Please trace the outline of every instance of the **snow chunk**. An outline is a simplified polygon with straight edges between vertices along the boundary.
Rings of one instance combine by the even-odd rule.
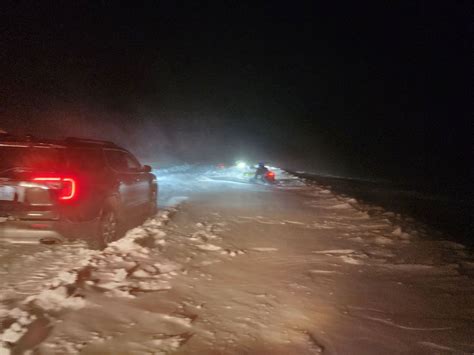
[[[341,272],[334,270],[322,270],[315,269],[308,271],[312,274],[342,274]]]
[[[77,278],[77,274],[74,272],[60,272],[57,279],[64,284],[71,284],[75,283]]]
[[[4,342],[15,343],[26,333],[26,329],[22,328],[18,329],[20,330],[14,330],[11,326],[10,328],[6,330],[2,335],[1,333],[1,340]]]
[[[222,248],[218,246],[211,244],[201,244],[203,245],[198,245],[197,247],[202,250],[209,251],[214,251],[221,250]]]
[[[109,244],[109,245],[105,250],[105,252],[120,253],[128,253],[132,251],[144,249],[141,246],[136,243],[134,239],[124,237],[124,238]]]
[[[392,233],[394,235],[403,239],[409,239],[410,237],[411,236],[407,233],[402,232],[402,231],[401,227],[397,227]]]
[[[11,353],[11,351],[7,348],[2,346],[1,342],[0,344],[0,355],[10,355]]]
[[[168,281],[150,281],[146,282],[144,281],[140,281],[137,286],[141,290],[147,291],[168,290],[172,288]]]
[[[376,244],[384,245],[393,244],[393,240],[389,238],[383,236],[379,236],[374,239],[374,240]]]
[[[157,268],[160,273],[162,273],[162,274],[180,270],[182,266],[180,264],[172,262],[169,262],[165,263],[156,263],[155,262],[154,267]]]
[[[402,235],[402,231],[400,227],[397,228],[391,233],[396,236],[400,236]]]
[[[147,272],[147,271],[140,269],[136,271],[132,274],[133,277],[142,278],[147,278],[151,277],[150,273]]]
[[[131,298],[136,298],[135,296],[131,294],[127,291],[122,290],[114,288],[112,289],[111,289],[105,293],[107,296],[112,297]]]
[[[287,220],[283,220],[284,223],[294,224],[301,225],[305,225],[305,223],[297,221]]]
[[[158,231],[155,231],[155,236],[154,234],[155,239],[162,238],[166,236],[167,235],[166,232],[160,230],[156,230]]]
[[[346,255],[343,255],[339,257],[346,263],[356,265],[360,265],[364,263],[361,261]]]
[[[11,310],[10,310],[8,314],[11,318],[19,319],[20,318],[28,315],[28,313],[24,311],[19,308],[15,308]]]
[[[164,314],[160,316],[164,319],[172,322],[186,327],[190,327],[192,322],[192,319],[183,317],[176,317]]]
[[[111,279],[112,281],[116,281],[121,282],[119,281],[124,281],[127,276],[127,272],[126,270],[121,268],[121,269],[116,269]]]
[[[349,209],[353,207],[347,203],[341,203],[343,204],[339,204],[328,207],[330,209]]]
[[[355,253],[355,250],[351,249],[336,249],[332,250],[327,250],[317,251],[313,251],[313,253],[318,254],[350,254]]]
[[[277,248],[269,247],[254,247],[256,248],[251,248],[251,250],[262,252],[267,252],[278,251],[278,249]]]
[[[111,281],[109,282],[101,282],[97,285],[100,287],[104,289],[111,290],[113,290],[125,285],[127,284],[123,282]]]
[[[142,264],[141,266],[140,264],[140,269],[141,269],[151,274],[155,274],[157,271],[157,269],[153,266],[149,264]]]
[[[154,354],[159,355],[173,353],[179,348],[186,339],[186,338],[178,335],[161,339],[155,339],[147,340],[139,342],[128,342],[127,346],[131,349],[130,353],[137,354]]]
[[[86,301],[82,298],[78,297],[68,297],[66,287],[62,286],[52,290],[45,290],[35,297],[34,302],[35,304],[44,310],[49,311],[53,311],[57,312],[64,309],[68,309],[77,310],[82,308],[86,305]]]

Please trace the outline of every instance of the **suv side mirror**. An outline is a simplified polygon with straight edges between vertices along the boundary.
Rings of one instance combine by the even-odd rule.
[[[152,167],[148,165],[144,165],[143,168],[143,172],[149,173],[152,172]]]

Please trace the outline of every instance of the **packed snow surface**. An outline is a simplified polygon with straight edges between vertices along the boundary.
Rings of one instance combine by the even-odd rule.
[[[81,241],[52,246],[3,244],[0,252],[0,354],[20,353],[59,354],[161,354],[174,352],[184,354],[315,354],[474,353],[473,257],[464,246],[431,236],[429,228],[409,218],[333,193],[330,186],[322,186],[299,179],[277,168],[271,168],[277,175],[277,185],[249,184],[250,169],[185,165],[156,171],[160,185],[160,212],[102,250],[91,250]]]

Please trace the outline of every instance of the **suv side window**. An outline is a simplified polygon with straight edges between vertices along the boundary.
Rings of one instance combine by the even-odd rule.
[[[140,163],[137,160],[137,159],[130,154],[126,153],[126,158],[127,162],[128,170],[133,171],[140,171],[142,167]]]
[[[105,150],[106,157],[109,164],[113,169],[122,172],[135,172],[140,171],[141,167],[140,163],[132,156],[126,152],[117,150]]]

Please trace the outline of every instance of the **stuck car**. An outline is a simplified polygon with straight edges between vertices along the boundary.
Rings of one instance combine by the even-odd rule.
[[[52,243],[75,238],[86,239],[96,245],[103,246],[120,237],[121,228],[127,220],[136,217],[154,215],[157,210],[158,184],[150,166],[141,164],[129,151],[111,142],[70,137],[62,140],[37,139],[31,136],[21,137],[9,135],[4,132],[0,134],[0,241],[23,243]]]

